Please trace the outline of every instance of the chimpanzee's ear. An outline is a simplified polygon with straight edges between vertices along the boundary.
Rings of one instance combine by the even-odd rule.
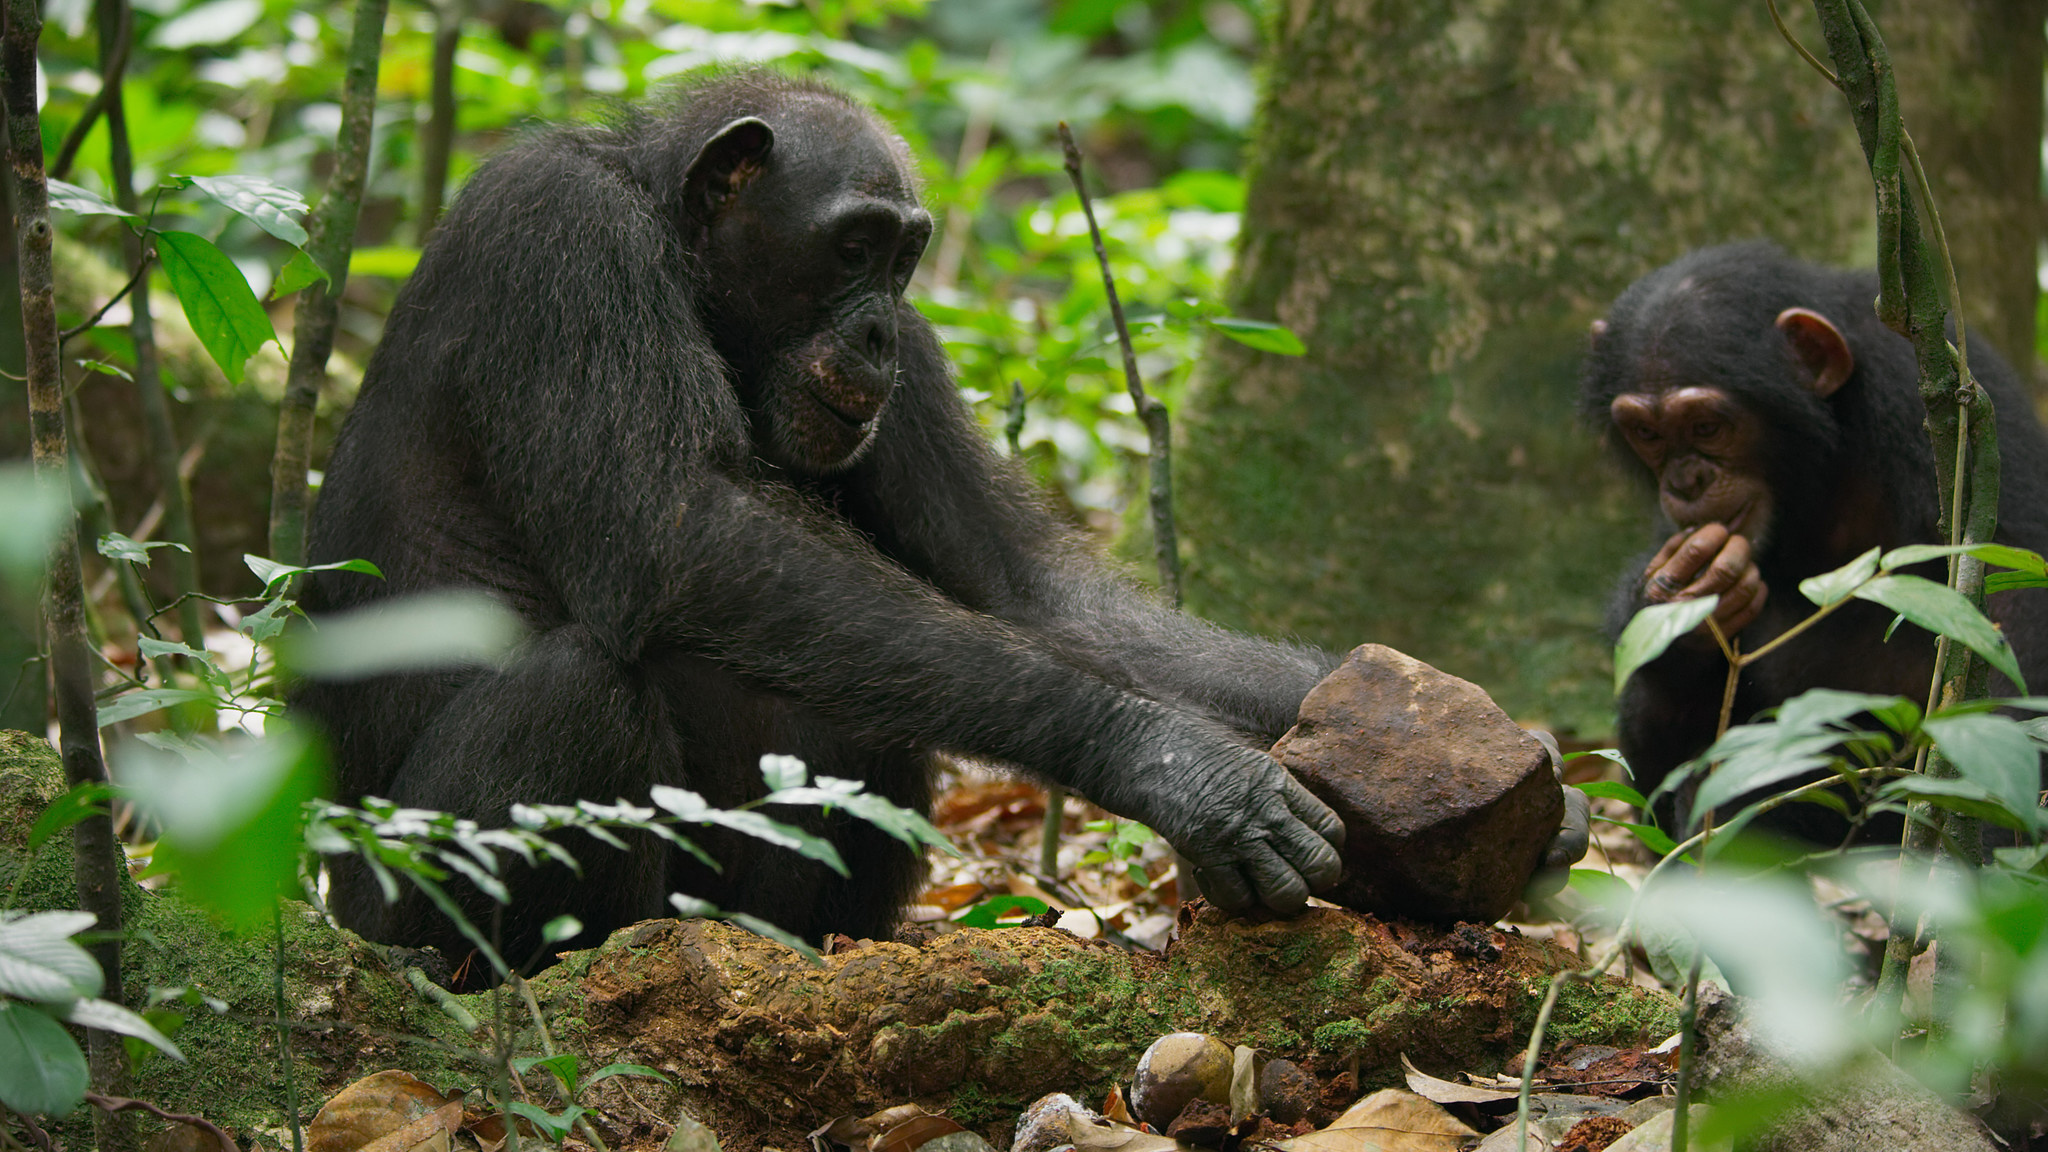
[[[1819,313],[1799,306],[1783,310],[1776,319],[1776,326],[1784,334],[1800,368],[1801,383],[1816,396],[1826,399],[1851,376],[1855,365],[1854,356],[1845,338],[1836,326]]]
[[[766,123],[756,117],[745,117],[733,121],[719,130],[692,161],[684,178],[684,209],[699,223],[710,224],[720,207],[759,173],[761,164],[773,147],[775,133]]]

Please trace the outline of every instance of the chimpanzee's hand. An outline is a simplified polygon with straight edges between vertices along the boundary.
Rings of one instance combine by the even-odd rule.
[[[1769,593],[1756,565],[1749,540],[1718,523],[1710,523],[1676,533],[1662,546],[1645,570],[1644,597],[1652,603],[1676,602],[1717,593],[1721,598],[1713,617],[1725,636],[1733,636],[1758,617]]]
[[[1208,900],[1230,911],[1241,911],[1256,902],[1283,916],[1299,912],[1311,892],[1326,888],[1340,879],[1344,829],[1339,817],[1267,755],[1218,738],[1198,739],[1207,733],[1184,733],[1157,746],[1147,762],[1115,789],[1115,798],[1095,798],[1158,831],[1194,867],[1196,884]]]

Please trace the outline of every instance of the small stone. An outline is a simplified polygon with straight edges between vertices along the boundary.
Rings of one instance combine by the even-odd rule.
[[[1355,910],[1440,922],[1494,922],[1511,909],[1536,871],[1565,813],[1562,790],[1543,745],[1508,718],[1478,687],[1383,646],[1363,645],[1308,694],[1295,725],[1274,747],[1273,755],[1343,819],[1346,829],[1345,876],[1334,889],[1317,895]]]
[[[1200,1099],[1229,1107],[1234,1052],[1226,1045],[1203,1033],[1184,1032],[1165,1035],[1154,1041],[1140,1059],[1131,1089],[1131,1108],[1139,1120],[1163,1132],[1193,1100]]]
[[[1165,1127],[1165,1135],[1187,1143],[1211,1147],[1220,1146],[1232,1128],[1229,1106],[1198,1098],[1188,1102],[1178,1115]]]
[[[1080,1119],[1084,1126],[1091,1124],[1107,1124],[1106,1120],[1065,1093],[1051,1093],[1031,1103],[1020,1116],[1011,1146],[1012,1152],[1050,1152],[1055,1148],[1073,1143],[1074,1119]]]
[[[1318,1104],[1319,1084],[1294,1062],[1281,1058],[1268,1060],[1258,1077],[1259,1096],[1267,1115],[1278,1124],[1291,1125],[1308,1117]]]

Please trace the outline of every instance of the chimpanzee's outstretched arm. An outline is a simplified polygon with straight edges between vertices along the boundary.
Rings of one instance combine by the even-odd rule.
[[[903,374],[876,440],[845,485],[850,514],[890,554],[959,601],[1025,627],[1054,645],[1065,657],[1147,695],[1182,706],[1270,744],[1292,726],[1304,695],[1340,661],[1329,652],[1237,634],[1165,606],[1116,573],[1045,510],[1020,474],[997,457],[957,394],[949,367],[928,324],[907,315],[898,344]]]

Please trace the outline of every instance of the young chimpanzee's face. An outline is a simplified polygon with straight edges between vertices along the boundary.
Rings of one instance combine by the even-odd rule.
[[[731,124],[704,149],[689,176],[710,188],[704,256],[709,282],[705,296],[713,343],[735,371],[738,393],[753,422],[756,452],[773,464],[807,474],[827,473],[851,465],[874,435],[896,381],[899,314],[909,279],[931,235],[931,217],[918,203],[904,147],[860,111],[823,98],[793,101],[766,114]]]

